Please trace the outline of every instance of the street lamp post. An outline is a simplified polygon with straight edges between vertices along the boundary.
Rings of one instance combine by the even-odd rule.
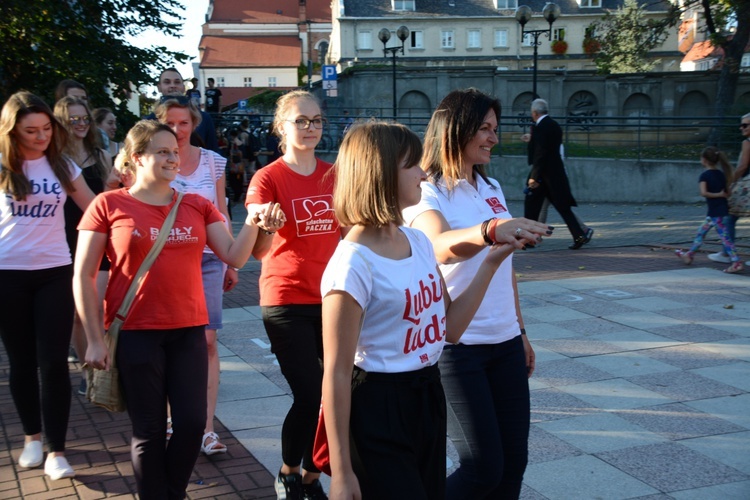
[[[549,29],[531,30],[525,30],[525,25],[531,20],[532,14],[532,10],[529,6],[523,5],[518,7],[515,16],[522,28],[522,41],[526,34],[533,36],[533,99],[538,98],[537,89],[537,69],[538,47],[541,43],[538,38],[544,33],[551,39],[552,24],[560,17],[560,7],[556,4],[552,3],[548,3],[544,8],[542,12],[543,17],[549,22]]]
[[[408,27],[401,25],[396,32],[397,36],[401,42],[401,46],[390,47],[386,47],[387,43],[391,37],[391,33],[389,29],[385,28],[381,29],[378,34],[378,38],[383,44],[383,51],[386,58],[388,53],[392,53],[392,59],[393,111],[393,119],[396,120],[397,110],[396,77],[396,63],[397,53],[400,52],[403,56],[404,52],[404,44],[410,33]]]

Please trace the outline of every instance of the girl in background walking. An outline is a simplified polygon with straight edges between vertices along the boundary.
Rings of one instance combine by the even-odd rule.
[[[724,249],[732,264],[723,271],[727,273],[735,273],[743,270],[744,266],[736,252],[733,242],[722,220],[728,215],[728,204],[727,200],[730,190],[730,184],[728,179],[732,178],[732,169],[725,155],[715,147],[706,147],[701,154],[701,162],[706,170],[699,176],[699,183],[701,195],[706,198],[707,208],[707,216],[697,233],[692,245],[688,251],[677,250],[676,255],[686,264],[691,264],[694,258],[694,253],[702,246],[704,238],[711,228],[715,227],[722,243]],[[717,166],[721,166],[721,171]]]

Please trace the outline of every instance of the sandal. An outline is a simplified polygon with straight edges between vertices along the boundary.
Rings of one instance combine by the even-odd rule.
[[[208,456],[221,453],[227,453],[227,447],[219,441],[219,436],[214,432],[208,432],[203,435],[203,438],[201,448],[201,452]]]
[[[723,270],[723,272],[728,273],[736,273],[742,271],[744,268],[744,264],[740,261],[734,261],[730,266]]]
[[[166,440],[169,441],[173,435],[172,420],[173,419],[169,418],[167,420],[166,436]]]
[[[680,250],[676,250],[675,252],[676,256],[682,260],[686,265],[690,265],[693,261],[693,256],[688,252],[687,252]]]

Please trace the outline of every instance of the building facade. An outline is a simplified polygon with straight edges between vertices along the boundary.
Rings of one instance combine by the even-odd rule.
[[[396,35],[398,27],[404,25],[410,30],[404,45],[404,54],[398,58],[401,65],[436,67],[494,66],[499,70],[529,70],[533,64],[533,46],[531,36],[521,37],[521,27],[515,16],[519,0],[332,0],[332,30],[328,61],[339,66],[340,70],[358,64],[383,63],[383,45],[377,35],[382,28],[388,28],[392,34],[388,47],[401,44]],[[622,0],[557,0],[562,15],[551,26],[551,40],[545,34],[540,37],[541,44],[538,48],[538,69],[543,70],[581,70],[594,69],[588,28],[593,22],[601,19],[608,10],[613,10],[623,4]],[[678,49],[678,37],[676,30],[652,54],[658,62],[655,71],[676,71],[683,56]],[[548,29],[549,25],[541,15],[547,1],[541,0],[520,0],[532,9],[533,16],[526,26],[527,30]],[[642,1],[649,16],[662,17],[667,11],[670,3]]]
[[[210,0],[199,49],[200,57],[198,77],[200,90],[205,89],[207,78],[213,78],[222,91],[222,107],[230,106],[267,88],[289,89],[298,87],[298,69],[301,64],[321,63],[328,50],[331,27],[331,8],[329,0],[275,0],[271,2],[252,2],[244,0]],[[319,75],[312,80],[320,79]]]

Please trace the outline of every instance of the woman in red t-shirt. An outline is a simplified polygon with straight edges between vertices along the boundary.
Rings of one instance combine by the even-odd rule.
[[[264,324],[274,353],[293,394],[293,403],[282,427],[282,466],[276,480],[278,498],[301,498],[303,489],[310,498],[323,498],[324,494],[318,478],[321,473],[312,462],[312,448],[320,405],[322,377],[322,322],[320,286],[322,274],[341,237],[341,229],[332,209],[333,175],[328,175],[332,165],[316,158],[315,149],[321,138],[324,121],[317,98],[305,91],[293,91],[278,99],[273,127],[281,142],[282,157],[257,172],[252,179],[245,202],[249,209],[258,204],[278,202],[291,220],[276,234],[260,234],[253,255],[262,261],[260,284],[260,302]]]
[[[268,204],[250,212],[237,238],[233,239],[220,213],[212,203],[199,194],[184,194],[168,239],[140,287],[122,328],[118,342],[116,360],[132,424],[132,460],[139,496],[144,499],[183,498],[191,473],[199,452],[206,418],[207,357],[205,333],[208,317],[202,285],[201,262],[205,245],[231,266],[242,267],[249,257],[260,227],[272,232],[280,228],[285,220],[278,204]],[[108,369],[111,362],[104,340],[102,325],[109,328],[134,276],[148,253],[177,197],[171,185],[179,170],[179,150],[175,133],[166,125],[146,120],[136,124],[129,132],[117,166],[119,171],[136,172],[133,187],[100,194],[86,210],[79,226],[79,242],[75,262],[74,291],[77,309],[84,326],[88,342],[86,362],[95,368]],[[105,250],[112,266],[105,298],[104,319],[98,310],[96,279],[99,263]],[[165,446],[167,398],[173,410],[173,436]]]

